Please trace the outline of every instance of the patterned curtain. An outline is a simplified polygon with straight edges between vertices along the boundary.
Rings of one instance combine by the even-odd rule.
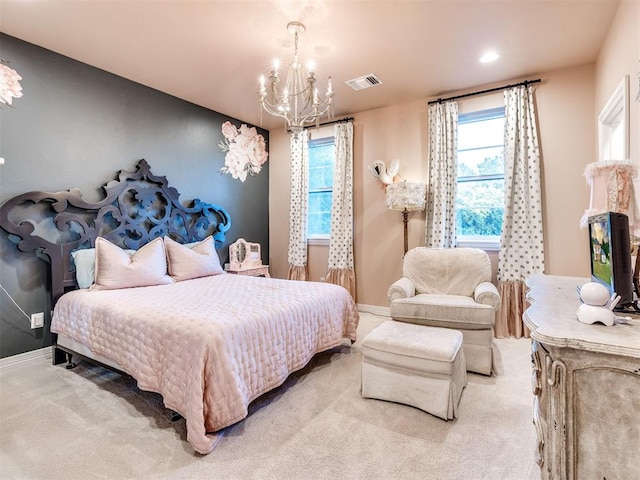
[[[537,123],[533,97],[533,86],[519,86],[505,91],[505,207],[498,265],[498,285],[502,300],[500,313],[495,329],[495,335],[499,338],[513,336],[517,338],[529,336],[529,332],[522,320],[522,315],[526,307],[526,286],[525,281],[529,276],[544,272],[544,262],[541,199],[540,160],[538,144]]]
[[[458,106],[456,102],[446,102],[444,103],[435,103],[429,107],[429,170],[428,174],[425,242],[427,247],[454,247],[456,235],[455,230],[455,205],[457,169],[457,160],[456,156],[457,140]]]
[[[291,134],[290,143],[291,160],[290,189],[289,234],[288,257],[288,280],[306,280],[308,276],[307,257],[307,213],[308,191],[308,131],[304,130],[297,135]]]
[[[333,194],[330,233],[328,268],[326,281],[342,286],[348,290],[354,299],[356,295],[353,246],[353,122],[345,122],[334,125],[335,151],[335,164],[333,186]]]

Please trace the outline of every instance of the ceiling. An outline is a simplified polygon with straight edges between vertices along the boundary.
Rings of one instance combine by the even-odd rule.
[[[315,60],[319,90],[325,91],[327,75],[333,76],[336,117],[440,95],[594,62],[619,4],[619,0],[301,0],[109,0],[0,0],[0,31],[191,102],[256,125],[260,124],[257,96],[259,74],[267,74],[273,59],[278,57],[285,66],[293,55],[292,38],[285,27],[290,20],[303,20],[308,30],[300,39],[301,60]],[[371,73],[378,75],[384,84],[357,92],[344,82]],[[495,49],[501,56],[495,63],[483,64],[477,60],[486,49]],[[266,129],[279,128],[282,122],[265,114],[262,123]]]

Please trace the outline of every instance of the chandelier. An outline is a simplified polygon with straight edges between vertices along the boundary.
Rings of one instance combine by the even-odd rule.
[[[294,21],[287,24],[287,31],[294,36],[294,57],[289,66],[286,81],[283,88],[279,88],[280,78],[278,73],[279,61],[275,60],[268,80],[269,84],[267,89],[264,74],[260,78],[259,103],[262,121],[262,110],[272,115],[283,118],[286,126],[296,137],[305,126],[314,123],[319,127],[319,118],[328,112],[328,117],[332,118],[332,102],[334,94],[332,86],[331,77],[328,77],[328,86],[325,96],[322,100],[315,85],[316,81],[312,66],[308,65],[306,70],[302,65],[298,57],[298,36],[306,31],[304,24]]]

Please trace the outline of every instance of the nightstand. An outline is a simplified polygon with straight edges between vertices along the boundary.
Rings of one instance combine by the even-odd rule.
[[[269,265],[264,265],[251,267],[247,267],[236,269],[231,269],[228,263],[225,266],[225,271],[230,274],[233,274],[249,276],[253,276],[270,278],[269,269]]]

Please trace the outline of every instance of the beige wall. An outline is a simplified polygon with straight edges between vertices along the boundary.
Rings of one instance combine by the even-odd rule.
[[[269,231],[270,244],[269,255],[270,273],[272,277],[281,278],[286,278],[288,269],[287,257],[289,214],[289,195],[290,191],[289,182],[290,169],[289,152],[289,136],[281,129],[269,131],[269,216],[270,220]]]
[[[586,233],[577,225],[588,201],[588,190],[582,173],[586,164],[594,161],[595,141],[594,106],[594,65],[540,75],[542,82],[536,93],[543,167],[546,272],[555,274],[588,275],[588,253]],[[384,193],[375,179],[366,169],[374,160],[381,159],[388,163],[395,158],[401,159],[400,177],[412,181],[426,181],[427,151],[427,99],[354,115],[354,163],[355,255],[358,303],[388,307],[386,295],[387,287],[400,276],[403,247],[403,234],[401,213],[387,210]],[[288,137],[283,131],[271,131],[270,136],[271,151],[270,160],[270,234],[272,275],[286,278],[287,269],[288,195],[289,160],[288,155]],[[310,279],[316,280],[325,275],[327,246],[309,246]],[[412,212],[409,224],[409,248],[424,244],[425,212]],[[469,111],[499,105],[503,97],[499,94],[460,100],[460,112]]]
[[[535,91],[538,116],[543,179],[543,223],[545,243],[545,273],[559,275],[570,275],[589,276],[589,253],[587,232],[579,228],[579,221],[588,205],[590,192],[583,174],[586,165],[596,160],[596,132],[594,119],[595,111],[593,106],[594,84],[594,66],[590,65],[543,75],[544,83]]]
[[[629,102],[630,118],[630,158],[635,164],[640,165],[640,102],[635,101],[639,89],[640,55],[640,0],[623,0],[612,23],[596,64],[595,103],[595,109],[596,115],[600,112],[624,76],[628,74],[630,82],[630,98]],[[636,203],[640,207],[640,194],[636,199]],[[640,190],[640,180],[635,187]]]
[[[624,73],[631,75],[631,157],[639,162],[638,103],[632,101],[637,93],[637,76],[640,42],[638,31],[639,2],[623,0],[612,26],[597,63],[527,77],[543,79],[536,89],[536,103],[542,160],[543,190],[543,213],[545,244],[545,270],[548,274],[589,276],[589,258],[587,233],[579,228],[579,221],[588,204],[589,192],[583,174],[586,165],[597,160],[597,115]],[[387,210],[384,193],[366,168],[378,158],[388,163],[395,158],[401,159],[400,177],[409,181],[425,181],[427,164],[427,98],[420,101],[354,114],[354,163],[355,255],[358,303],[387,307],[387,287],[400,276],[403,245],[401,213]],[[289,168],[288,135],[281,130],[270,131],[270,259],[272,276],[286,278],[287,262]],[[318,280],[326,273],[327,247],[312,245],[309,249],[310,280]],[[412,212],[409,223],[409,248],[424,244],[425,212]],[[501,94],[459,100],[461,113],[499,105],[502,99]],[[491,253],[492,261],[495,270],[497,254]]]

